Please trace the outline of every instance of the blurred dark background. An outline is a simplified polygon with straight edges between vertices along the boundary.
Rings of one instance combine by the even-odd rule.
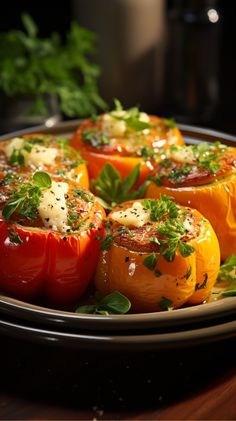
[[[14,1],[8,0],[1,13],[0,24],[0,32],[15,28],[22,28],[20,16],[22,11],[29,12],[39,26],[39,35],[43,37],[54,31],[60,32],[64,38],[72,19],[98,34],[97,54],[93,59],[103,68],[99,83],[101,96],[111,105],[114,97],[119,98],[126,107],[138,104],[146,112],[172,117],[181,122],[209,127],[236,134],[235,101],[235,86],[236,64],[235,54],[236,26],[235,22],[236,2],[219,0],[83,0],[62,0],[58,2],[33,2],[29,0]]]

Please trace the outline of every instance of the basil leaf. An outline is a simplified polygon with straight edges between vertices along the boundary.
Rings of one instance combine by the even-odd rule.
[[[236,256],[234,255],[230,255],[222,265],[221,265],[219,273],[217,278],[217,282],[224,280],[225,280],[231,283],[236,281]]]
[[[96,313],[96,305],[85,305],[81,306],[76,309],[76,313],[81,313],[92,314]]]
[[[138,181],[140,173],[140,164],[134,167],[134,168],[127,177],[123,179],[122,186],[122,191],[123,195],[126,195],[131,189],[135,184]]]
[[[127,297],[126,297],[118,291],[115,291],[102,298],[98,306],[99,311],[104,310],[108,312],[110,314],[123,314],[127,313],[130,309],[131,308],[131,304]]]
[[[37,171],[39,172],[34,173],[33,178],[34,184],[41,188],[45,188],[47,189],[51,187],[52,183],[52,181],[48,173],[41,171]]]
[[[143,130],[151,128],[153,126],[150,123],[144,122],[138,119],[139,118],[132,117],[128,117],[130,118],[126,118],[125,120],[127,127],[128,127],[138,132],[139,131],[143,131]]]
[[[98,302],[92,305],[87,305],[79,306],[76,310],[77,313],[100,314],[100,315],[119,314],[125,314],[130,310],[131,306],[129,299],[119,292],[115,291],[103,297],[97,296]]]
[[[229,297],[236,296],[236,288],[234,289],[232,289],[224,291],[221,293],[221,296],[225,297]]]
[[[106,202],[107,208],[109,208],[109,205],[113,206],[117,204],[122,202],[139,198],[143,197],[148,186],[150,182],[149,181],[145,182],[136,190],[131,190],[134,186],[139,178],[140,170],[140,165],[137,165],[130,173],[126,178],[122,179],[121,175],[113,165],[109,163],[106,163],[103,168],[96,180],[92,180],[91,187],[94,194],[99,197]]]

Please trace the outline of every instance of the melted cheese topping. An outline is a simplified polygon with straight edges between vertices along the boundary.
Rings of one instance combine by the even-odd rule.
[[[195,157],[192,149],[187,147],[177,147],[172,151],[171,152],[171,158],[175,160],[176,162],[185,163],[190,163],[188,164],[195,163],[193,162],[197,160],[196,159]]]
[[[117,119],[116,118],[109,114],[104,114],[102,118],[102,129],[107,136],[114,137],[120,137],[124,136],[125,133],[127,129],[126,121]],[[139,121],[146,122],[147,124],[150,120],[150,119],[147,113],[141,112],[139,115]],[[126,115],[126,111],[115,111],[111,113],[118,117],[123,117]],[[142,133],[147,134],[149,133],[149,129],[144,129]]]
[[[51,188],[43,192],[38,209],[40,217],[43,222],[45,227],[57,231],[64,233],[67,229],[71,229],[68,225],[68,209],[66,204],[65,195],[68,191],[68,184],[64,182],[56,182],[52,181],[52,185]]]
[[[30,165],[39,166],[44,164],[45,165],[53,165],[58,152],[56,148],[48,148],[40,145],[37,145],[33,146],[31,152],[22,151],[25,158],[25,161],[26,165]]]
[[[29,152],[23,149],[24,143],[28,141],[21,138],[14,138],[6,145],[5,149],[5,153],[8,159],[9,160],[14,150],[18,150],[21,149],[21,152],[25,159],[25,165],[32,165],[36,166],[45,165],[53,165],[57,156],[58,152],[56,148],[47,147],[40,145],[33,145],[31,151]]]
[[[118,120],[110,115],[109,114],[105,114],[104,116],[103,114],[102,125],[102,129],[107,136],[116,137],[118,137],[123,136],[126,130],[126,123],[122,120]]]
[[[24,140],[21,138],[14,138],[9,142],[8,142],[4,149],[4,151],[8,159],[9,160],[14,151],[14,150],[18,150],[22,148],[24,143]]]
[[[121,224],[126,226],[130,226],[141,227],[150,221],[150,211],[143,207],[143,205],[139,202],[135,202],[130,208],[112,213],[111,218],[115,221]]]

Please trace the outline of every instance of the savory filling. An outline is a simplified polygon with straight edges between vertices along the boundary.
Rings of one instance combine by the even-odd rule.
[[[211,183],[236,172],[236,155],[233,148],[230,148],[218,142],[211,144],[203,142],[196,145],[186,146],[172,146],[168,154],[168,158],[161,161],[155,169],[155,173],[151,176],[151,180],[155,182],[159,186],[163,185],[169,187],[181,187],[206,184]]]
[[[68,183],[63,181],[53,180],[48,173],[41,171],[37,171],[31,176],[8,175],[8,182],[4,178],[0,183],[1,187],[0,194],[0,216],[4,218],[7,222],[12,222],[29,227],[35,227],[43,229],[48,229],[65,234],[70,234],[77,233],[83,228],[88,228],[93,209],[94,201],[93,195],[89,192],[79,187],[73,182]]]
[[[87,146],[96,149],[100,149],[105,153],[118,153],[124,156],[133,156],[142,157],[146,159],[158,159],[160,154],[164,153],[166,142],[170,145],[175,143],[179,140],[174,133],[175,124],[173,120],[163,119],[154,116],[150,116],[143,112],[140,112],[137,106],[128,110],[123,109],[119,101],[115,101],[116,108],[115,110],[98,117],[93,120],[87,120],[81,127],[81,132],[82,142]]]
[[[192,213],[191,209],[182,207],[175,204],[169,196],[162,195],[160,200],[150,199],[145,199],[141,201],[124,203],[118,206],[110,214],[106,222],[107,235],[103,241],[102,248],[104,250],[109,248],[113,242],[118,245],[133,251],[137,251],[141,253],[154,252],[162,254],[167,261],[172,261],[177,251],[185,257],[193,253],[195,249],[187,243],[192,239],[199,235],[204,218],[199,218]]]
[[[10,173],[22,174],[28,171],[29,169],[33,171],[42,170],[52,173],[56,176],[76,179],[78,174],[73,170],[83,162],[78,152],[69,146],[67,139],[59,137],[53,137],[49,135],[29,135],[26,137],[17,137],[2,143],[0,147],[0,174],[2,179]]]

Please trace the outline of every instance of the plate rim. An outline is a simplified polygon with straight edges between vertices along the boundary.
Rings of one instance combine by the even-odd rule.
[[[78,348],[94,349],[102,348],[106,349],[138,350],[145,348],[151,349],[170,348],[192,346],[233,337],[236,337],[236,320],[231,320],[224,323],[217,324],[210,326],[198,328],[193,330],[189,330],[159,333],[130,335],[113,335],[108,333],[103,335],[99,334],[90,334],[71,332],[66,332],[44,329],[20,324],[7,320],[0,320],[0,331],[4,334],[21,338],[24,334],[27,341],[51,344],[68,347],[72,346]]]

